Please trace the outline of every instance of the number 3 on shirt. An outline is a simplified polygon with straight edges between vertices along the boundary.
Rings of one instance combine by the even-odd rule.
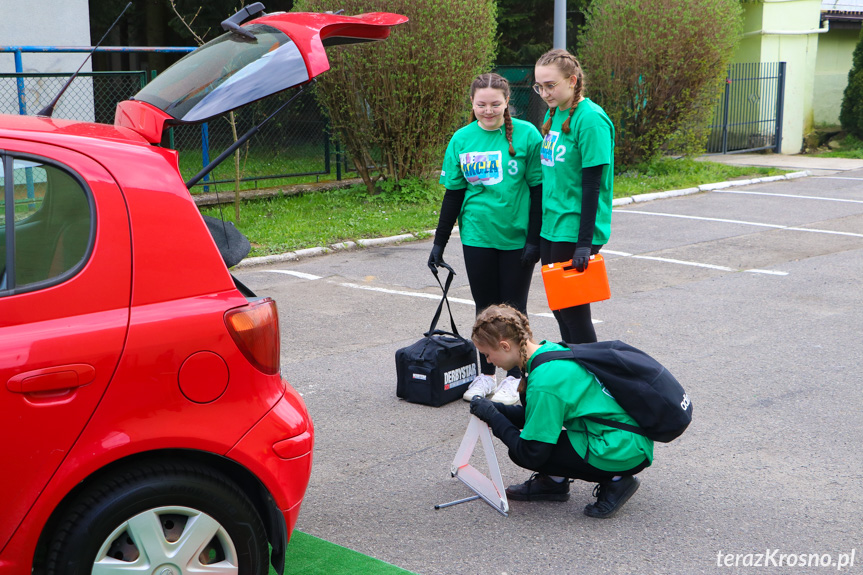
[[[509,168],[508,169],[508,173],[513,176],[518,174],[518,165],[517,160],[513,159],[511,159],[508,163]]]

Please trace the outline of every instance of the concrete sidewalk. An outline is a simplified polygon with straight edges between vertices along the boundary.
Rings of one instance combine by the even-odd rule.
[[[824,175],[863,168],[863,160],[840,158],[827,158],[800,154],[792,155],[765,153],[751,153],[745,154],[707,155],[699,157],[698,160],[741,166],[773,167],[781,169],[794,170],[806,170],[812,175]]]

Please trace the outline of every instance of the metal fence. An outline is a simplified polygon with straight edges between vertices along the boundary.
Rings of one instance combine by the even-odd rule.
[[[327,120],[315,98],[313,85],[299,95],[295,101],[262,127],[260,131],[239,148],[240,180],[256,187],[269,185],[274,180],[307,176],[335,175],[338,180],[347,169],[345,157],[331,137]],[[171,129],[165,144],[180,151],[181,172],[186,179],[195,174],[212,159],[234,142],[234,134],[240,136],[259,123],[295,94],[294,89],[243,107],[233,113],[233,122],[230,114],[222,115],[202,125],[183,125]],[[208,190],[233,189],[235,177],[235,162],[232,156],[221,164],[196,186]]]
[[[259,132],[240,148],[239,173],[242,188],[265,187],[303,176],[342,179],[344,174],[355,169],[331,133],[326,116],[317,103],[313,84],[289,106],[261,128]],[[264,119],[295,93],[291,90],[238,109],[233,115],[225,114],[203,124],[176,126],[167,130],[162,145],[178,150],[181,174],[187,181],[234,141],[234,131],[239,136]],[[146,84],[148,77],[145,71],[126,72],[91,72],[79,74],[59,102],[54,117],[112,124],[117,103],[130,98]],[[0,113],[35,113],[51,101],[71,75],[67,73],[39,74],[0,74]],[[515,110],[515,116],[540,125],[546,105],[532,90],[533,67],[501,67],[497,71],[509,79],[512,89],[511,101]],[[193,187],[193,191],[233,190],[235,180],[235,161],[231,156]]]
[[[59,102],[53,116],[60,119],[71,119],[112,124],[117,103],[134,95],[146,84],[146,72],[92,72],[80,73]],[[0,112],[11,114],[34,114],[50,103],[72,74],[62,73],[16,73],[14,74],[0,74]]]
[[[333,177],[341,181],[344,172],[354,169],[331,134],[325,114],[318,105],[311,86],[240,148],[240,179],[244,188],[282,184],[284,180],[304,176],[316,179]],[[785,62],[730,65],[721,94],[717,99],[707,145],[707,153],[730,153],[771,149],[778,150],[781,143],[785,71]],[[233,142],[235,133],[240,136],[271,113],[295,92],[290,91],[241,108],[231,117],[227,114],[202,125],[181,125],[168,130],[162,144],[180,151],[180,166],[183,179],[189,179]],[[145,71],[121,72],[88,72],[79,74],[58,104],[54,117],[112,124],[117,103],[130,98],[149,81]],[[71,75],[66,73],[0,74],[0,113],[33,114],[49,103]],[[515,116],[539,126],[547,108],[541,98],[532,91],[533,67],[501,66],[496,71],[508,79],[512,88],[511,101]],[[205,191],[234,189],[235,163],[229,158],[193,188]],[[177,48],[155,48],[151,50],[181,50]]]
[[[533,91],[534,75],[534,66],[499,66],[494,71],[508,80],[511,90],[510,100],[513,116],[533,123],[538,129],[543,122],[548,106],[537,93]]]
[[[312,85],[290,105],[266,124],[240,148],[240,178],[243,188],[273,185],[287,179],[308,176],[315,180],[322,176],[332,176],[341,181],[343,173],[351,169],[337,142],[331,138],[327,120],[317,103]],[[200,125],[180,125],[167,130],[162,145],[179,150],[180,170],[184,179],[190,179],[234,141],[234,129],[238,137],[264,119],[294,94],[293,90],[244,107],[234,113],[232,126],[230,113]],[[53,117],[112,124],[117,103],[130,98],[147,83],[147,73],[143,71],[127,72],[94,72],[80,73],[59,101]],[[34,114],[49,104],[72,74],[66,73],[0,74],[0,113],[21,114]],[[232,158],[226,160],[194,187],[193,191],[213,191],[233,189],[235,178],[235,164]]]
[[[781,147],[786,63],[782,62],[762,63],[742,63],[729,65],[723,89],[716,102],[707,145],[707,153],[737,153],[772,149],[779,153]]]

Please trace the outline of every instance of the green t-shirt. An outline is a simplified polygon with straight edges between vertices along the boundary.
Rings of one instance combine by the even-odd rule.
[[[651,463],[653,459],[653,441],[644,436],[584,419],[585,416],[593,416],[637,426],[634,419],[628,415],[595,376],[575,361],[567,360],[550,361],[539,366],[535,371],[531,371],[532,359],[544,351],[566,350],[562,345],[543,341],[539,350],[528,360],[527,373],[529,377],[526,393],[526,422],[521,434],[522,439],[557,444],[562,427],[566,429],[569,440],[579,456],[584,457],[589,448],[588,464],[605,471],[623,471],[634,468],[646,459]]]
[[[466,189],[465,197],[459,217],[459,231],[462,243],[469,246],[513,250],[523,248],[526,242],[530,206],[529,187],[542,183],[540,157],[541,135],[535,126],[525,121],[512,118],[513,128],[512,140],[516,155],[511,157],[503,125],[499,130],[486,131],[476,121],[458,130],[450,141],[445,154],[440,183],[449,189]]]
[[[604,165],[593,239],[593,244],[602,245],[607,243],[610,235],[613,189],[614,163],[614,126],[602,108],[586,97],[578,105],[570,121],[570,134],[564,134],[561,128],[570,111],[556,109],[550,130],[543,140],[541,154],[543,178],[543,208],[541,236],[551,241],[566,242],[576,242],[578,238],[582,200],[582,168]]]

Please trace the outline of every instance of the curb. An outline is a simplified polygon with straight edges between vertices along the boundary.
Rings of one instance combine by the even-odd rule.
[[[614,207],[660,199],[663,199],[728,188],[761,183],[794,179],[809,176],[811,172],[805,171],[800,171],[787,174],[742,180],[736,180],[705,184],[695,187],[683,189],[643,194],[613,200],[612,204]]]
[[[334,252],[396,244],[417,239],[423,239],[434,235],[435,230],[427,230],[422,232],[405,234],[381,238],[362,239],[334,244],[327,247],[314,247],[281,254],[248,258],[243,260],[231,269],[239,269],[288,261],[292,261],[329,254]],[[637,195],[613,200],[612,206],[617,207],[637,203],[682,196],[734,187],[806,177],[810,175],[810,171],[800,171],[788,174],[743,180],[737,180],[704,184],[696,187]],[[458,233],[456,227],[453,233]]]

